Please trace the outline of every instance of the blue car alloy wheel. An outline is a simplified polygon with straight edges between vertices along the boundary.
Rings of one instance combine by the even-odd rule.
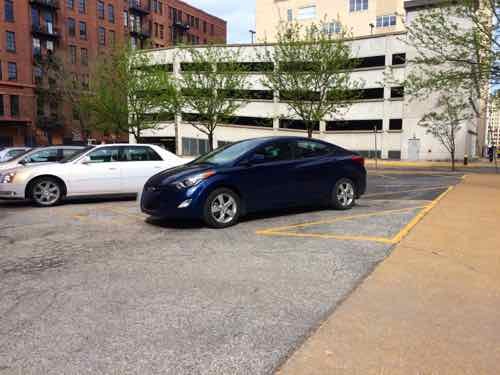
[[[212,192],[208,197],[205,203],[204,212],[204,221],[208,226],[216,228],[222,228],[237,224],[240,214],[240,199],[231,189],[221,188]]]

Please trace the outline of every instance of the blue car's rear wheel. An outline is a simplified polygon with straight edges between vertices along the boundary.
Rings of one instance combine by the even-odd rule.
[[[351,180],[346,178],[341,178],[343,179],[338,180],[332,192],[332,206],[336,209],[342,210],[346,210],[351,208],[355,205],[356,192],[356,188],[354,184]]]
[[[214,228],[223,228],[228,227],[237,223],[239,219],[241,207],[238,195],[231,190],[226,188],[220,188],[213,191],[208,197],[204,206],[204,220],[207,225]]]

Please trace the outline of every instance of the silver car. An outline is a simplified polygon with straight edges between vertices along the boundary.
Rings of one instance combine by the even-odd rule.
[[[25,147],[8,147],[4,148],[0,148],[0,162],[5,162],[10,160],[20,155],[25,153],[30,150],[31,150],[31,148]]]
[[[0,162],[0,171],[6,170],[29,164],[57,162],[80,151],[85,148],[82,146],[50,146],[46,147],[42,147],[29,150],[21,154],[14,158],[4,162]]]

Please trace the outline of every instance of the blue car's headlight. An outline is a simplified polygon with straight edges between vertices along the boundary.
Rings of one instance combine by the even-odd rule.
[[[179,190],[184,189],[192,187],[197,185],[206,179],[212,176],[216,173],[214,170],[210,170],[205,172],[194,175],[191,176],[186,178],[181,181],[175,182],[174,184]]]

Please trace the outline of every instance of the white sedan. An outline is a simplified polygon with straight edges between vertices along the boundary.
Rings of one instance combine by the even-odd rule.
[[[113,144],[84,149],[83,151],[59,162],[41,165],[35,165],[17,168],[0,172],[0,199],[21,199],[30,200],[40,206],[52,206],[69,197],[119,195],[137,194],[143,187],[147,179],[163,170],[183,164],[187,161],[158,146],[141,144],[136,145],[126,144]]]

